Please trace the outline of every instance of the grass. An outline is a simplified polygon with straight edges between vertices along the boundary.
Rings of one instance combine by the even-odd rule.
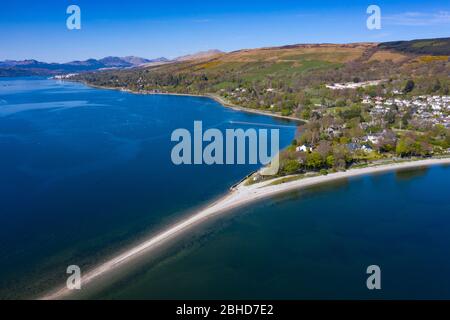
[[[448,61],[449,57],[447,56],[424,56],[420,57],[420,62],[426,63],[438,61]]]
[[[242,79],[250,82],[255,81],[260,81],[264,80],[269,76],[284,78],[287,76],[291,76],[317,70],[323,70],[340,68],[344,64],[337,62],[328,61],[320,56],[316,57],[302,54],[294,57],[299,59],[287,59],[281,58],[272,60],[262,59],[256,59],[249,61],[221,61],[215,60],[191,66],[187,65],[184,67],[189,68],[195,72],[203,72],[207,74],[212,73],[226,74],[232,72],[241,74]],[[227,84],[218,84],[215,88],[220,89],[227,88]]]
[[[306,178],[305,177],[304,175],[294,175],[296,176],[283,177],[285,178],[278,179],[270,183],[271,186],[283,184],[289,182],[296,181],[302,179]]]
[[[225,81],[220,83],[219,83],[215,85],[214,86],[213,88],[217,90],[232,88],[235,88],[237,84],[230,81]]]
[[[395,52],[393,52],[385,50],[382,50],[378,51],[370,57],[369,61],[380,61],[382,62],[390,60],[394,62],[398,62],[403,60],[407,58],[407,56],[403,54]]]

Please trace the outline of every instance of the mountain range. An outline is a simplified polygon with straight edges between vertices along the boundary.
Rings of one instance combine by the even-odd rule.
[[[301,70],[327,71],[332,73],[334,69],[344,66],[352,66],[356,64],[361,64],[362,71],[373,69],[375,63],[393,63],[390,69],[395,69],[403,65],[410,65],[412,61],[420,56],[425,60],[438,60],[447,61],[450,54],[450,38],[438,38],[407,41],[399,41],[380,43],[358,43],[337,45],[324,43],[320,44],[298,44],[279,47],[252,49],[244,49],[227,53],[217,50],[202,51],[194,54],[186,55],[170,60],[164,57],[153,59],[148,59],[134,56],[120,57],[111,56],[100,59],[90,59],[82,61],[74,61],[66,63],[49,63],[32,60],[17,61],[13,60],[0,61],[0,76],[26,76],[35,75],[46,76],[107,70],[124,70],[136,68],[135,74],[144,69],[151,69],[156,73],[176,75],[186,73],[190,75],[200,74],[207,77],[228,75],[233,74],[240,77],[244,75],[250,78],[288,74]]]
[[[134,56],[120,57],[109,56],[101,59],[90,59],[82,61],[73,61],[65,63],[51,63],[43,62],[31,59],[18,61],[16,60],[10,60],[0,61],[0,76],[29,76],[33,75],[46,76],[61,74],[74,73],[107,69],[119,69],[167,63],[170,60],[163,57],[154,59],[148,59]]]

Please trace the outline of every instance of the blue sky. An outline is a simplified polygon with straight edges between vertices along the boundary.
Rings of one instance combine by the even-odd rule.
[[[450,1],[419,1],[415,0],[367,1],[301,1],[234,0],[220,1],[208,0],[162,1],[110,0],[106,1],[78,0],[31,1],[3,0],[0,9],[0,60],[33,58],[41,61],[58,62],[96,58],[112,55],[117,56],[134,55],[149,58],[164,56],[170,58],[194,52],[211,49],[230,51],[239,49],[300,43],[343,43],[365,41],[376,42],[450,36]],[[366,8],[372,4],[380,6],[382,13],[382,30],[368,30],[366,26]],[[71,3],[81,7],[81,30],[67,30],[66,25],[66,9]]]

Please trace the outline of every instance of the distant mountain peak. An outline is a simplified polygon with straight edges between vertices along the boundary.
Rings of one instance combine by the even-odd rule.
[[[0,68],[6,69],[2,73],[7,74],[34,75],[54,75],[98,70],[112,68],[129,68],[142,66],[153,63],[165,63],[171,61],[163,57],[151,60],[149,59],[133,56],[119,57],[109,56],[98,60],[92,58],[80,61],[78,60],[72,61],[65,63],[50,63],[42,62],[32,59],[28,59],[20,61],[14,60],[10,60],[0,61]]]

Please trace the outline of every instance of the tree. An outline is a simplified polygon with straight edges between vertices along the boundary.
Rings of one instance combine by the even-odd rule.
[[[340,112],[340,116],[346,120],[349,120],[355,118],[361,118],[361,107],[357,105],[352,105],[351,107],[345,110]]]
[[[332,151],[332,147],[330,142],[325,140],[321,140],[323,141],[320,141],[316,149],[316,152],[319,153],[322,158],[322,159],[326,159],[328,155],[330,155]]]
[[[394,111],[394,110],[390,110],[385,114],[384,119],[388,124],[394,124],[396,120],[397,112]]]
[[[296,173],[301,169],[301,165],[298,160],[287,160],[284,164],[282,170],[284,173],[288,174],[292,174]]]
[[[432,148],[430,144],[426,141],[419,137],[415,134],[411,134],[401,138],[398,142],[396,148],[396,152],[399,156],[403,157],[408,156],[425,156],[431,154]]]
[[[333,152],[334,164],[334,168],[339,169],[345,169],[347,164],[347,163],[351,161],[351,155],[348,149],[345,145],[339,144],[335,146],[334,145]]]
[[[335,160],[333,155],[329,155],[326,159],[326,163],[327,167],[331,168],[335,166]]]
[[[405,113],[402,118],[401,120],[401,124],[402,123],[404,127],[407,127],[409,123],[409,122],[412,118],[412,114],[409,112],[405,112]]]
[[[432,91],[435,92],[439,92],[437,91],[441,90],[442,87],[440,82],[439,79],[436,79],[436,80],[433,86]]]
[[[409,147],[408,141],[404,138],[401,138],[398,142],[396,148],[396,154],[403,157],[409,155],[410,150]]]
[[[309,154],[307,154],[306,159],[306,166],[310,169],[314,170],[319,169],[323,166],[324,163],[321,155],[317,152],[313,152]]]
[[[376,146],[380,152],[390,152],[395,150],[397,141],[397,137],[395,133],[391,130],[386,130],[383,134],[381,138]]]
[[[408,80],[406,83],[406,84],[403,91],[406,93],[408,93],[412,91],[413,91],[413,90],[415,86],[415,84],[413,80]]]

